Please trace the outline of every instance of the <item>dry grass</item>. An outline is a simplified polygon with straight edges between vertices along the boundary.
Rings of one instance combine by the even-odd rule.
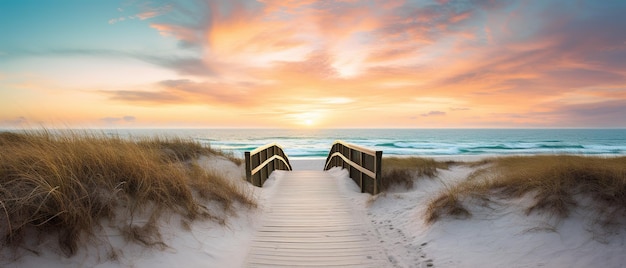
[[[99,134],[68,132],[54,134],[45,130],[33,132],[15,133],[0,132],[0,247],[16,249],[25,245],[24,237],[35,232],[36,237],[58,236],[58,246],[68,256],[75,254],[79,247],[96,238],[95,233],[104,219],[110,222],[123,222],[117,228],[130,240],[150,246],[162,244],[156,222],[164,215],[180,214],[185,220],[210,219],[222,220],[223,211],[212,211],[204,205],[209,201],[216,201],[226,210],[233,209],[233,204],[237,202],[249,207],[255,206],[253,200],[233,183],[218,175],[205,172],[190,160],[201,154],[222,154],[192,141],[180,139],[147,139],[131,141]],[[147,216],[147,223],[137,224],[133,219]],[[120,218],[120,214],[127,215],[128,219]]]
[[[451,162],[439,162],[429,158],[411,157],[405,158],[393,157],[383,158],[382,165],[382,177],[381,190],[384,191],[388,190],[393,185],[401,185],[408,189],[412,189],[414,182],[414,176],[420,177],[422,176],[433,177],[437,175],[438,169],[448,169]]]
[[[149,149],[158,149],[162,151],[166,157],[173,161],[186,161],[197,158],[200,155],[218,155],[226,158],[239,166],[244,162],[244,159],[235,157],[232,152],[226,152],[203,146],[197,142],[177,137],[152,137],[150,138],[140,138],[136,143],[140,146]]]
[[[588,157],[564,155],[550,156],[511,157],[493,159],[481,164],[485,166],[477,171],[465,181],[450,188],[430,203],[426,218],[428,222],[434,222],[442,216],[460,214],[471,215],[459,200],[467,198],[479,198],[487,201],[490,197],[507,198],[516,198],[532,194],[535,202],[526,208],[526,214],[541,213],[562,219],[569,216],[572,209],[580,204],[579,200],[590,199],[592,203],[591,208],[595,211],[594,224],[599,224],[606,227],[616,224],[620,218],[626,217],[626,157],[608,158]]]

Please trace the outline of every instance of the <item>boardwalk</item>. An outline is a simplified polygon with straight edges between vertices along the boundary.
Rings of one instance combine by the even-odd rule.
[[[317,171],[289,171],[277,182],[275,195],[271,198],[271,203],[251,247],[246,267],[386,267],[380,248],[370,238],[371,227],[367,224],[360,211],[355,211],[354,207],[340,191],[336,179],[327,172]]]

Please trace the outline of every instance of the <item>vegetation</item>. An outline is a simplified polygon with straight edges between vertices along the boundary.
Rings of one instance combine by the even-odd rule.
[[[422,176],[433,177],[437,175],[438,169],[448,169],[451,162],[439,162],[429,158],[411,157],[404,158],[396,157],[383,158],[382,165],[382,173],[381,190],[384,191],[388,190],[393,185],[401,185],[409,189],[413,187],[415,176],[420,177]]]
[[[532,195],[535,202],[526,207],[526,214],[542,213],[562,219],[569,216],[573,208],[583,205],[591,206],[591,210],[597,213],[593,218],[594,224],[599,224],[603,227],[616,226],[626,215],[626,157],[606,158],[574,156],[568,155],[549,156],[509,157],[492,159],[478,163],[484,166],[475,172],[465,181],[457,185],[450,187],[430,203],[427,213],[427,222],[433,222],[444,216],[450,216],[463,218],[471,216],[470,211],[462,203],[469,198],[490,202],[494,197],[508,199],[517,198],[527,195]],[[591,205],[581,201],[590,200]]]
[[[190,140],[157,138],[130,140],[98,134],[69,132],[55,133],[44,130],[20,133],[2,132],[0,137],[0,244],[2,248],[16,249],[25,246],[25,236],[35,233],[37,237],[57,237],[60,249],[68,256],[75,254],[79,247],[95,238],[103,220],[117,224],[114,228],[119,229],[126,239],[149,246],[163,245],[156,222],[165,215],[179,214],[185,223],[201,219],[211,219],[224,223],[224,212],[232,211],[235,202],[251,208],[256,205],[248,194],[235,183],[214,172],[206,172],[192,160],[203,154],[229,156]],[[205,205],[214,201],[221,209],[210,209]],[[147,218],[150,220],[137,222],[136,218]]]
[[[161,138],[159,137],[148,137],[139,139],[136,143],[141,147],[149,149],[159,149],[169,160],[176,161],[188,161],[196,158],[201,155],[218,155],[226,158],[237,165],[241,165],[244,161],[243,159],[235,157],[231,152],[226,152],[202,146],[200,143],[176,137]]]

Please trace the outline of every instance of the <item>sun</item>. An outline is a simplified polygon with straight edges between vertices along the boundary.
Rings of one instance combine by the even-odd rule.
[[[317,111],[306,111],[302,112],[299,112],[288,115],[288,120],[295,126],[307,128],[310,128],[318,126],[322,120],[322,116],[321,112]]]

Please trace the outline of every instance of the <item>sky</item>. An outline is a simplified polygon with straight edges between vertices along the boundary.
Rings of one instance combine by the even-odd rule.
[[[494,128],[626,127],[626,0],[331,0],[186,0],[60,1],[9,0],[0,2],[0,128],[40,127],[119,128]]]

